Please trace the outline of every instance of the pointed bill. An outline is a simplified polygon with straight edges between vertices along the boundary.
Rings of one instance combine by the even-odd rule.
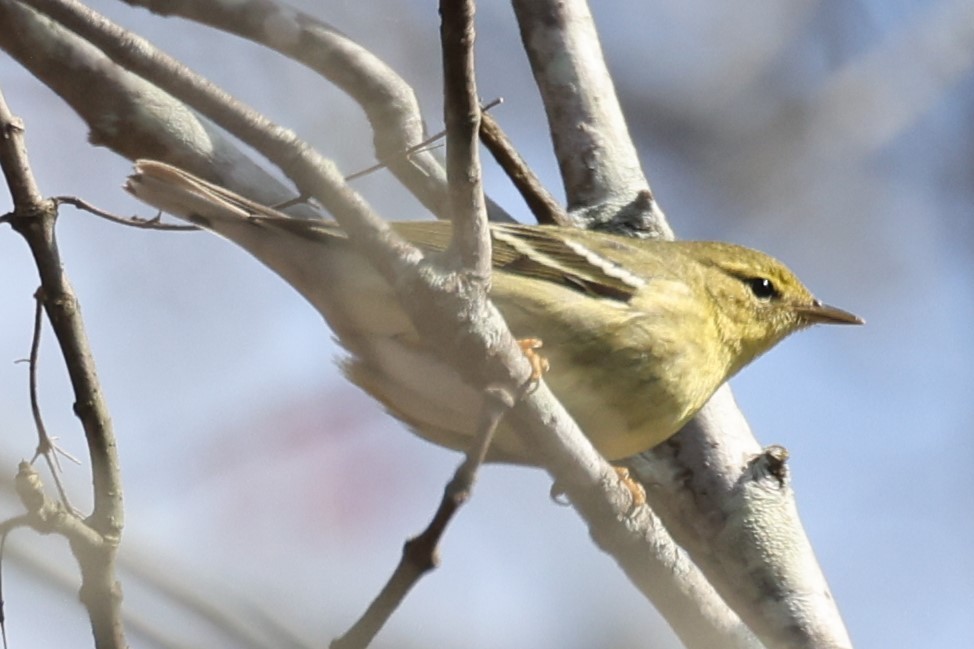
[[[840,324],[859,325],[866,324],[863,319],[847,311],[825,304],[818,300],[814,300],[810,305],[795,305],[794,310],[802,316],[811,324]]]

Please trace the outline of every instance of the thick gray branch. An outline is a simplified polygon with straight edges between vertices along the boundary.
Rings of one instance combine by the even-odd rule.
[[[13,0],[0,0],[0,47],[54,91],[83,119],[90,129],[89,139],[93,144],[104,146],[131,160],[144,156],[167,161],[266,204],[277,204],[294,197],[295,193],[259,167],[221,130],[154,85],[114,64],[101,50],[47,17]],[[310,218],[318,216],[315,211],[305,206],[296,206],[288,212]]]
[[[747,520],[795,552],[765,552],[758,557],[735,536],[727,533],[729,521],[742,514],[739,492],[754,478],[746,471],[750,461],[762,453],[726,385],[681,433],[633,464],[646,484],[650,502],[669,529],[726,600],[768,646],[810,647],[823,646],[850,646],[846,631],[797,517],[754,517]],[[577,216],[598,214],[588,227],[604,227],[603,218],[620,219],[618,230],[642,230],[656,236],[672,236],[653,200],[646,201],[636,228],[632,228],[632,195],[648,190],[619,108],[587,5],[582,0],[514,0],[522,35],[546,108],[568,196]],[[761,581],[771,575],[789,584],[784,601],[772,599],[782,592],[765,588]],[[808,600],[802,599],[807,592],[822,595]],[[795,506],[789,491],[781,496]],[[577,147],[574,159],[568,154],[572,147]],[[809,613],[809,603],[817,612]]]
[[[672,233],[650,190],[616,96],[615,87],[606,67],[598,37],[588,6],[580,1],[557,2],[526,0],[515,0],[513,4],[519,23],[522,39],[546,110],[553,143],[561,171],[570,213],[582,227],[606,229],[641,236],[672,238]]]

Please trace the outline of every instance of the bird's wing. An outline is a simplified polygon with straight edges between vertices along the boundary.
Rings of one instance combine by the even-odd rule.
[[[567,228],[502,224],[491,224],[492,262],[496,270],[554,283],[595,296],[628,302],[646,282],[589,245],[590,241],[600,241],[602,237],[591,233],[575,232]],[[443,222],[421,221],[396,223],[393,227],[403,237],[428,252],[442,251],[449,243],[451,234],[449,224]]]
[[[612,258],[628,259],[639,251],[619,237],[558,227],[492,224],[493,265],[496,270],[556,284],[595,296],[628,303],[647,280],[631,272]],[[139,198],[165,211],[222,234],[249,249],[255,247],[253,240],[257,230],[293,234],[308,242],[328,243],[346,236],[334,222],[298,219],[266,207],[169,165],[151,161],[139,161],[126,187]],[[428,253],[443,251],[449,244],[452,229],[447,221],[415,221],[390,224],[398,234]],[[251,231],[244,237],[237,231],[242,228]]]

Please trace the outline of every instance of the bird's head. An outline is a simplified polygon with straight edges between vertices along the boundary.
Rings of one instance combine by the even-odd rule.
[[[703,283],[714,308],[722,340],[735,356],[733,373],[794,332],[815,324],[863,324],[863,320],[854,314],[826,304],[817,299],[785,265],[764,253],[736,245],[716,242],[697,242],[689,247],[689,253],[700,265],[705,278]]]

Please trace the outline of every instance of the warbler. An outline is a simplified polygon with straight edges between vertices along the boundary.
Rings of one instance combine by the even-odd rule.
[[[493,270],[489,295],[516,337],[541,339],[550,369],[543,378],[593,444],[611,462],[654,447],[677,432],[728,378],[788,335],[813,324],[862,324],[860,317],[818,301],[786,266],[764,253],[724,242],[643,240],[565,227],[491,224]],[[141,200],[216,233],[241,246],[299,291],[324,317],[350,355],[343,363],[345,374],[428,441],[463,451],[472,437],[483,394],[437,357],[400,307],[392,288],[357,251],[337,223],[296,219],[260,205],[162,162],[138,161],[125,187]],[[390,224],[396,233],[429,254],[445,249],[452,230],[448,222],[403,222]],[[500,427],[487,457],[498,462],[531,463],[532,454],[515,431]]]

